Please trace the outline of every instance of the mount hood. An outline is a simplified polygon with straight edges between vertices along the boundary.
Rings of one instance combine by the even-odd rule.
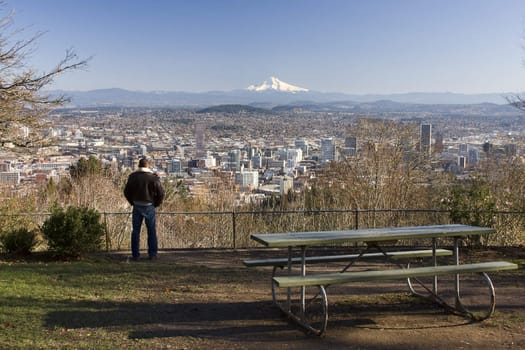
[[[245,90],[259,92],[266,91],[270,91],[287,92],[291,93],[304,92],[308,92],[309,89],[304,88],[293,85],[280,80],[277,78],[272,76],[259,85],[251,85]]]

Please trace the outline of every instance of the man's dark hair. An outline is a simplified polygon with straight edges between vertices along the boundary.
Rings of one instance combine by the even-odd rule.
[[[139,167],[143,168],[148,167],[149,163],[147,159],[146,158],[142,158],[139,160],[138,167]]]

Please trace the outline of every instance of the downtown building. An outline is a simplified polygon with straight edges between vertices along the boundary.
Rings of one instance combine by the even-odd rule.
[[[425,153],[429,155],[431,154],[432,134],[432,128],[431,124],[423,124],[421,125],[420,134],[420,151],[421,153]]]
[[[333,138],[322,138],[321,141],[321,150],[320,159],[321,163],[326,163],[331,161],[335,161],[337,160],[336,153],[336,147]]]

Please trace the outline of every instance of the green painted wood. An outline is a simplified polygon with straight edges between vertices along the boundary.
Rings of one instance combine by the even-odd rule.
[[[264,234],[252,234],[250,238],[268,247],[309,246],[335,244],[357,242],[376,242],[392,240],[403,240],[429,238],[458,237],[495,233],[495,229],[482,227],[454,224],[450,225],[415,226],[405,227],[396,227],[352,230],[332,231],[292,232],[286,233]]]
[[[360,255],[356,254],[348,254],[346,255],[310,256],[305,259],[306,263],[309,264],[348,261],[355,259]],[[269,259],[265,259],[247,260],[243,261],[243,264],[248,267],[269,266],[278,266],[283,267],[288,265],[288,258],[271,258]],[[423,257],[428,257],[432,256],[432,252],[431,248],[426,250],[398,251],[387,252],[387,255],[392,259],[416,258]],[[380,253],[367,253],[362,255],[359,259],[364,259],[385,258],[384,254],[379,252]],[[450,256],[454,253],[450,250],[444,249],[436,249],[436,256]],[[301,257],[295,257],[291,259],[293,264],[301,264]]]
[[[468,264],[421,267],[406,269],[380,270],[352,272],[319,274],[315,274],[304,276],[282,276],[272,278],[278,287],[288,287],[328,285],[367,281],[375,281],[411,278],[415,277],[432,276],[463,273],[487,272],[494,271],[517,269],[519,265],[503,261],[496,261],[492,262],[487,262]]]

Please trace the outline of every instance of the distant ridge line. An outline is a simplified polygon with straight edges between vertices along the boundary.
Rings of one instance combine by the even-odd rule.
[[[393,103],[423,105],[467,105],[488,103],[502,106],[508,104],[506,98],[516,96],[512,93],[476,94],[434,93],[423,93],[354,95],[339,93],[326,93],[313,91],[297,92],[276,91],[272,90],[258,91],[239,90],[225,91],[215,91],[198,93],[192,92],[164,91],[145,92],[141,91],[133,91],[116,88],[85,91],[66,91],[58,90],[45,92],[51,96],[63,94],[70,97],[71,102],[70,106],[131,106],[158,107],[180,107],[203,108],[219,105],[242,105],[265,104],[274,106],[303,103],[319,104],[340,102],[357,104],[362,103],[376,103],[380,101],[389,101]]]

